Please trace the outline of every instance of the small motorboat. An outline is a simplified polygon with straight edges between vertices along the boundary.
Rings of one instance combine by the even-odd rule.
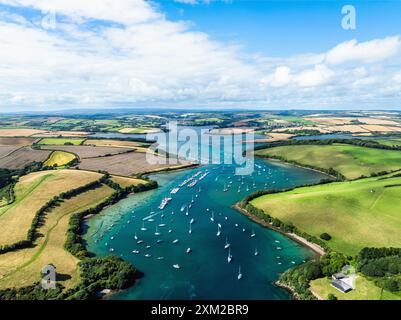
[[[140,252],[139,250],[133,250],[132,253],[137,254],[141,253]]]
[[[226,245],[225,243],[224,249],[226,249],[230,248],[230,242],[229,244],[228,240],[226,236]]]
[[[145,254],[144,256],[148,258],[152,257],[151,256],[151,254]]]
[[[191,248],[187,248],[186,253],[188,254],[192,252],[192,249]]]
[[[241,266],[239,266],[239,271],[237,277],[238,280],[242,279],[243,276],[241,270]]]
[[[173,268],[178,269],[180,269],[181,268],[179,264],[175,264],[174,263]]]
[[[137,244],[139,244],[143,243],[143,240],[139,240],[138,239]]]
[[[176,239],[171,242],[174,244],[175,244],[179,242],[179,241],[180,240]]]

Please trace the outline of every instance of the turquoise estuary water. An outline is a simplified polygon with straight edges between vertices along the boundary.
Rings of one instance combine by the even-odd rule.
[[[276,232],[258,225],[230,207],[235,203],[254,191],[269,188],[284,188],[318,181],[326,176],[320,173],[284,164],[256,159],[254,174],[242,177],[234,175],[234,165],[209,165],[179,172],[151,175],[150,178],[159,181],[159,188],[145,193],[132,195],[106,210],[88,222],[87,232],[85,237],[90,251],[99,255],[116,254],[130,262],[145,274],[131,289],[114,295],[113,299],[291,299],[289,293],[273,285],[282,272],[313,257],[313,253],[295,242]],[[175,194],[170,194],[171,190],[198,172],[210,172],[193,187],[184,186]],[[173,198],[162,211],[158,208],[163,198],[169,196]],[[238,279],[239,268],[243,277]],[[228,262],[229,253],[233,258]],[[228,242],[230,248],[225,248]],[[173,265],[179,265],[179,270]],[[191,252],[187,253],[189,247]]]

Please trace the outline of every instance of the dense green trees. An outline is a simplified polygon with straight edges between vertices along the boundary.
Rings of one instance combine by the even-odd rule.
[[[321,265],[319,261],[312,260],[288,270],[283,273],[280,278],[279,283],[286,286],[290,287],[294,292],[299,299],[304,300],[317,300],[313,295],[309,289],[309,281],[322,277]]]

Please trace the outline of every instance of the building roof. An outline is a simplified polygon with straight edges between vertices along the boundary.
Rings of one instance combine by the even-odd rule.
[[[349,285],[343,281],[336,279],[331,282],[331,285],[338,290],[344,293],[351,291],[353,288]]]
[[[343,273],[336,273],[332,275],[333,279],[342,279],[346,277]]]

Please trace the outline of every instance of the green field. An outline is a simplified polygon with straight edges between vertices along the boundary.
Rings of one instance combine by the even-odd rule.
[[[77,145],[81,145],[84,141],[86,139],[78,138],[44,138],[37,143],[40,145],[63,145],[68,144]]]
[[[355,179],[364,176],[369,176],[373,173],[384,171],[392,171],[401,169],[401,151],[387,150],[369,148],[342,144],[334,144],[332,145],[292,145],[275,147],[256,151],[256,155],[267,157],[271,156],[275,157],[279,157],[289,161],[295,162],[301,165],[309,165],[317,168],[328,169],[332,168],[344,175],[348,179]]]
[[[80,187],[97,180],[101,177],[101,173],[89,172],[81,170],[49,170],[47,171],[42,171],[29,174],[20,178],[14,189],[15,193],[15,198],[14,202],[0,208],[0,246],[9,245],[17,242],[26,239],[28,230],[37,211],[45,204],[54,197],[63,192]]]
[[[288,223],[292,223],[301,230],[318,237],[325,231],[333,237],[327,243],[331,248],[349,255],[354,255],[364,247],[401,247],[401,197],[401,177],[362,179],[349,182],[339,182],[309,187],[297,188],[291,191],[261,196],[251,201],[252,205],[263,210],[272,216]]]
[[[72,161],[77,157],[73,154],[68,152],[62,151],[56,151],[52,152],[49,158],[45,161],[43,165],[46,166],[50,166],[59,167],[64,166]]]
[[[378,287],[371,281],[360,275],[355,279],[355,289],[347,293],[343,293],[331,286],[330,283],[333,279],[322,278],[311,281],[310,285],[311,291],[322,299],[326,299],[330,293],[335,295],[338,300],[401,300],[401,296],[384,290]]]
[[[399,139],[379,139],[373,140],[383,145],[394,147],[396,147],[401,146],[401,138]]]
[[[5,254],[0,255],[0,289],[11,287],[21,287],[31,285],[40,280],[40,271],[43,266],[51,263],[55,265],[57,269],[57,273],[65,276],[60,281],[67,289],[79,283],[78,259],[68,252],[64,247],[66,240],[71,216],[76,213],[91,208],[95,207],[115,191],[109,187],[104,185],[96,189],[90,190],[65,201],[48,213],[43,225],[40,226],[39,232],[42,236],[36,239],[34,246],[26,249],[9,252]]]

